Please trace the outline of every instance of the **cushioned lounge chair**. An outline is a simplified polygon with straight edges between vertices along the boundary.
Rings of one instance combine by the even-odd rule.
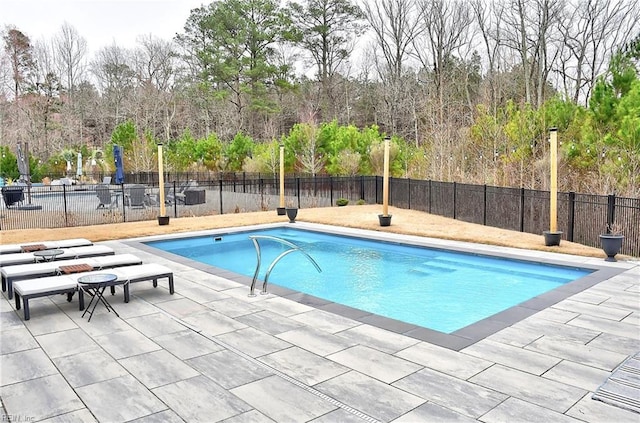
[[[79,309],[84,310],[84,294],[82,289],[78,290],[78,278],[91,274],[104,273],[106,271],[97,271],[67,275],[63,275],[17,281],[14,286],[16,309],[24,308],[24,320],[30,320],[29,299],[59,294],[67,294],[69,302],[73,294],[77,291],[79,292]],[[168,267],[158,264],[143,264],[131,266],[109,269],[108,272],[114,274],[118,277],[115,283],[123,285],[125,303],[129,303],[129,284],[145,281],[153,281],[153,287],[157,287],[158,279],[167,278],[170,294],[174,294],[174,287],[173,272]]]
[[[75,239],[70,239],[55,241],[33,241],[16,244],[10,244],[0,245],[0,255],[4,254],[19,253],[23,252],[23,247],[36,246],[42,246],[42,249],[55,249],[75,247],[86,246],[92,245],[92,242],[83,238],[77,238]]]
[[[113,248],[101,245],[92,245],[90,246],[67,248],[63,249],[64,253],[55,257],[55,261],[62,260],[86,257],[109,255],[114,254]],[[32,251],[27,253],[13,253],[0,255],[0,267],[23,264],[36,263],[36,257]]]
[[[57,261],[35,263],[9,266],[0,268],[0,272],[2,279],[2,291],[8,290],[10,300],[12,297],[13,293],[12,284],[20,280],[38,278],[40,277],[51,276],[62,273],[60,268],[76,265],[87,265],[93,270],[97,270],[124,266],[141,264],[142,260],[138,257],[132,254],[117,254],[105,256],[90,257]]]

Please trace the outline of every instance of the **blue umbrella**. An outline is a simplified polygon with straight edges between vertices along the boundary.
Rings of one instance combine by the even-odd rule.
[[[113,152],[115,163],[116,170],[114,183],[119,184],[124,184],[124,176],[125,178],[124,172],[121,147],[117,145],[114,145]]]

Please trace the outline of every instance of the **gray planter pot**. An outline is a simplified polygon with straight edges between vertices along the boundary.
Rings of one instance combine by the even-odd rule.
[[[600,234],[601,245],[603,250],[607,256],[606,261],[612,262],[616,262],[615,256],[618,254],[622,246],[624,239],[624,235],[614,234]]]
[[[170,216],[158,216],[158,224],[161,225],[168,225],[170,221]]]
[[[282,216],[286,214],[286,208],[284,207],[277,207],[277,215]]]
[[[298,210],[297,208],[286,208],[286,213],[290,223],[295,223],[295,220],[297,216]]]
[[[561,239],[563,232],[561,231],[543,231],[544,238],[545,242],[545,246],[559,246],[561,241]]]
[[[379,218],[379,222],[380,226],[389,226],[391,225],[391,221],[392,215],[386,215],[380,214],[378,216]]]

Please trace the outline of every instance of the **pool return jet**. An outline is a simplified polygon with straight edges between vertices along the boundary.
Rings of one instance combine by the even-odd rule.
[[[268,268],[266,273],[261,294],[266,295],[268,294],[267,289],[268,279],[272,270],[281,259],[292,252],[298,251],[304,255],[314,266],[319,273],[323,272],[316,261],[308,254],[298,246],[284,239],[272,236],[262,235],[252,235],[248,237],[253,241],[257,255],[257,263],[250,290],[249,297],[255,297],[256,295],[254,291],[261,264],[261,251],[259,241],[261,239],[278,242],[291,248],[284,251],[275,258]]]

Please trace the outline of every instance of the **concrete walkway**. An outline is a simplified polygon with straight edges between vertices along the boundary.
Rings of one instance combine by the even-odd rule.
[[[248,286],[136,248],[122,241],[104,242],[120,253],[134,253],[147,262],[157,262],[170,266],[175,272],[176,294],[169,295],[166,284],[139,283],[131,285],[131,302],[124,305],[120,291],[111,301],[121,318],[99,307],[90,323],[79,316],[77,298],[69,304],[63,295],[31,301],[31,320],[25,321],[5,296],[0,300],[0,331],[2,421],[93,422],[219,422],[388,422],[474,421],[489,422],[545,421],[639,422],[639,414],[590,399],[596,389],[624,359],[640,350],[640,262],[615,263],[626,271],[568,298],[464,348],[455,351],[272,294],[248,298]],[[567,257],[557,254],[530,252],[556,261]],[[601,259],[572,258],[586,263],[603,264]]]

